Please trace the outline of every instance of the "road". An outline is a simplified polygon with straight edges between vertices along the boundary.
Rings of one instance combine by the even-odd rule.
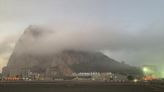
[[[164,92],[164,89],[161,87],[155,86],[139,83],[114,83],[96,82],[77,82],[67,81],[65,82],[0,82],[0,92]]]

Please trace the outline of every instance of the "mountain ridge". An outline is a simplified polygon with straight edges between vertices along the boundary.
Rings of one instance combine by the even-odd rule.
[[[28,69],[32,72],[43,73],[45,73],[48,68],[51,67],[56,67],[56,71],[65,76],[71,75],[74,72],[111,72],[129,74],[140,74],[141,72],[139,68],[133,67],[129,65],[118,62],[116,60],[112,59],[100,52],[75,50],[71,49],[72,50],[65,50],[65,49],[54,53],[50,53],[34,54],[31,52],[29,54],[29,51],[31,51],[30,47],[33,47],[38,40],[39,39],[41,39],[41,37],[52,33],[52,31],[45,31],[40,28],[39,28],[31,26],[27,28],[24,33],[21,37],[19,41],[17,43],[15,49],[12,54],[7,65],[8,72],[11,74],[21,74],[23,68],[24,69]],[[37,48],[42,48],[38,46]]]

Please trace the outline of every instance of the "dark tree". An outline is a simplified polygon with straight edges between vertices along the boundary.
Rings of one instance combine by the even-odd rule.
[[[130,80],[134,80],[134,76],[130,75],[126,77],[128,78],[126,79]]]

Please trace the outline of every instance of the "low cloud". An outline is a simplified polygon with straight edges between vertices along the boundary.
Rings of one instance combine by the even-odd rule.
[[[74,26],[69,27],[69,25],[65,26],[66,25],[60,26],[31,26],[26,29],[24,35],[20,38],[15,50],[16,51],[20,54],[24,53],[24,52],[32,54],[49,54],[58,52],[64,50],[71,49],[75,50],[94,51],[102,51],[109,56],[117,60],[122,61],[122,60],[128,63],[133,65],[150,64],[160,65],[164,59],[163,57],[164,53],[161,49],[164,49],[164,35],[163,26],[159,25],[160,24],[155,24],[155,25],[146,28],[146,29],[135,31],[137,32],[129,31],[124,31],[125,29],[119,26],[108,26],[94,25],[80,26],[82,27],[76,26],[72,27]],[[2,42],[1,41],[0,51],[0,55],[4,55],[6,53],[11,53],[14,47],[14,44],[16,40],[12,40],[17,38],[13,37],[10,37]]]
[[[2,70],[1,69],[6,65],[10,56],[10,55],[12,52],[15,46],[16,41],[18,37],[17,35],[12,35],[4,36],[3,34],[3,38],[1,34],[1,36],[0,47],[0,73]]]
[[[27,33],[21,38],[23,42],[21,43],[25,44],[24,46],[28,48],[30,52],[31,51],[42,53],[43,50],[44,54],[46,52],[53,52],[56,50],[70,49],[85,50],[95,50],[99,51],[103,50],[107,50],[115,52],[125,51],[134,52],[151,51],[156,52],[161,51],[161,50],[164,46],[163,40],[164,38],[164,32],[162,31],[164,28],[162,28],[158,29],[154,27],[145,29],[146,30],[139,31],[134,34],[133,32],[123,31],[121,31],[125,29],[111,28],[110,28],[102,26],[99,26],[95,25],[97,26],[92,26],[88,28],[85,27],[81,28],[76,28],[76,26],[73,30],[65,29],[65,30],[58,28],[52,28],[54,27],[48,29],[45,27],[32,26],[26,29]],[[44,34],[37,37],[31,33],[37,31],[44,31],[39,33]]]

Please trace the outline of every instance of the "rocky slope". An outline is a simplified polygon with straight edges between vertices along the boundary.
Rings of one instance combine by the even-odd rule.
[[[21,74],[22,69],[30,69],[30,71],[35,72],[42,73],[46,72],[47,68],[51,67],[55,67],[57,68],[57,72],[59,72],[66,76],[69,75],[74,72],[114,72],[118,73],[135,74],[139,74],[141,73],[139,69],[130,66],[122,63],[120,63],[108,57],[102,53],[100,52],[83,51],[71,50],[63,50],[53,53],[44,53],[43,51],[41,55],[40,53],[42,52],[36,53],[31,47],[37,46],[37,48],[43,48],[39,46],[37,42],[45,36],[52,34],[52,31],[46,31],[40,28],[33,26],[31,26],[27,28],[22,36],[16,45],[15,49],[12,54],[10,58],[7,67],[9,73],[10,71],[10,74]]]

